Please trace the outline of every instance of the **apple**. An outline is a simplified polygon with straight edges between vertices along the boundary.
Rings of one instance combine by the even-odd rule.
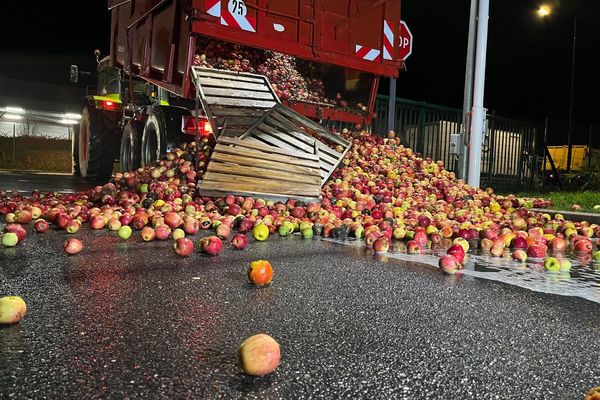
[[[231,230],[229,226],[225,224],[221,223],[215,229],[215,233],[219,238],[223,240],[227,240],[231,234]]]
[[[31,212],[27,210],[20,210],[15,213],[15,221],[20,224],[28,224],[32,221],[33,217]]]
[[[450,254],[447,254],[442,256],[439,260],[438,265],[445,273],[453,275],[459,270],[461,269],[460,263],[457,258]]]
[[[270,262],[263,260],[258,260],[250,263],[247,273],[250,283],[251,283],[257,286],[263,286],[268,285],[272,282],[273,274],[273,270]]]
[[[68,238],[64,243],[63,247],[66,252],[70,255],[75,255],[81,252],[83,248],[83,243],[79,240],[75,238]]]
[[[66,232],[70,234],[74,234],[78,232],[80,228],[81,224],[81,222],[79,220],[73,219],[68,222],[67,223],[65,227]]]
[[[565,259],[564,259],[560,261],[560,272],[568,272],[571,270],[572,266],[571,262],[569,260]]]
[[[278,234],[282,237],[286,237],[290,235],[290,232],[288,228],[285,224],[282,224],[278,229]]]
[[[528,246],[525,238],[518,236],[517,236],[513,238],[510,244],[510,247],[514,249],[527,249]]]
[[[527,253],[529,257],[538,258],[542,258],[545,256],[546,252],[546,246],[538,244],[533,244],[527,249]]]
[[[266,241],[269,235],[269,228],[264,224],[262,223],[255,226],[252,231],[252,234],[255,240],[260,241]]]
[[[592,242],[588,239],[581,239],[577,241],[576,241],[574,245],[574,248],[575,252],[588,254],[592,252],[593,250],[593,246]]]
[[[21,297],[15,296],[7,296],[0,298],[0,325],[5,324],[14,324],[20,322],[25,316],[27,311],[27,307],[25,301]]]
[[[233,246],[233,247],[239,250],[243,250],[247,247],[248,243],[248,237],[244,234],[238,233],[233,236],[231,242]]]
[[[600,250],[595,252],[594,252],[592,256],[593,261],[598,262],[600,262]]]
[[[600,400],[600,386],[591,389],[587,392],[583,400]]]
[[[5,226],[4,231],[8,233],[8,232],[15,233],[17,236],[19,242],[23,241],[25,238],[27,233],[25,229],[21,225],[17,224],[10,224]]]
[[[172,237],[174,240],[178,240],[179,238],[183,238],[186,236],[186,232],[182,229],[180,228],[178,228],[172,231]]]
[[[132,229],[131,227],[127,225],[122,225],[117,231],[117,236],[122,239],[124,240],[128,240],[132,233]]]
[[[219,254],[222,249],[223,245],[221,239],[216,236],[210,236],[201,239],[198,246],[201,252],[214,256]]]
[[[166,240],[168,239],[170,234],[171,234],[171,229],[168,225],[164,224],[160,224],[162,225],[158,225],[155,229],[155,238],[158,240]]]
[[[495,243],[491,240],[487,238],[482,238],[484,239],[481,239],[479,246],[483,251],[487,251],[489,252],[492,247],[494,244]]]
[[[108,220],[108,226],[109,230],[114,231],[118,231],[118,230],[121,226],[122,225],[119,219],[115,217],[113,217]]]
[[[417,243],[413,240],[411,240],[407,242],[407,253],[410,254],[421,254],[422,252],[422,247]]]
[[[469,250],[470,246],[467,240],[463,238],[459,237],[453,240],[453,244],[457,244],[463,247],[465,253],[467,253]]]
[[[176,239],[173,245],[173,248],[176,254],[182,257],[186,257],[193,253],[194,249],[194,245],[192,241],[190,239],[183,237],[179,237],[181,238]]]
[[[454,244],[447,250],[447,254],[453,256],[461,265],[464,261],[465,255],[465,251],[463,247],[459,244]]]
[[[165,224],[169,226],[172,229],[178,228],[179,226],[183,224],[183,220],[181,218],[178,213],[171,211],[164,214],[165,221]]]
[[[49,225],[47,221],[43,219],[39,219],[35,221],[34,227],[37,233],[46,233],[49,229]]]
[[[512,257],[513,259],[518,261],[525,262],[527,259],[527,254],[524,250],[520,249],[516,249],[512,254]]]
[[[504,255],[505,249],[505,244],[503,243],[495,243],[490,250],[490,252],[493,256],[497,257],[501,257]]]
[[[564,239],[559,237],[556,237],[550,241],[549,244],[551,251],[556,252],[563,252],[565,251],[567,247],[567,243]]]
[[[148,226],[146,226],[141,230],[140,234],[143,241],[147,242],[151,241],[155,239],[156,234],[154,229]]]
[[[312,239],[314,235],[314,231],[313,231],[312,227],[306,227],[300,231],[303,238],[306,239]]]
[[[561,268],[561,264],[559,260],[553,257],[549,257],[544,260],[544,268],[549,272],[559,272]]]
[[[19,241],[18,238],[17,234],[12,232],[6,232],[2,235],[2,239],[1,241],[3,246],[6,247],[13,247],[17,245]]]
[[[252,376],[262,376],[270,374],[278,367],[280,360],[280,346],[271,336],[264,334],[257,334],[246,339],[241,345],[238,351],[238,355],[241,366],[245,374]]]
[[[377,253],[387,253],[389,249],[389,241],[387,237],[382,236],[375,240],[373,244],[373,250]]]

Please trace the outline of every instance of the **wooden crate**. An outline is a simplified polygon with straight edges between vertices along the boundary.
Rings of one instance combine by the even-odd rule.
[[[204,176],[198,187],[199,192],[202,196],[219,197],[231,194],[284,201],[291,198],[307,201],[319,201],[321,182],[319,162],[319,158],[315,155],[275,147],[250,141],[221,136],[218,140]]]
[[[351,147],[351,143],[329,131],[317,123],[280,104],[276,104],[273,108],[266,113],[238,138],[294,151],[317,155],[319,159],[319,165],[321,181],[321,186],[323,186]],[[339,152],[329,147],[327,143],[341,146],[343,151]]]
[[[275,105],[280,103],[267,78],[261,75],[198,67],[192,67],[192,71],[199,101],[206,115],[211,122],[213,131],[218,136],[223,135],[231,137],[236,137],[243,133]]]

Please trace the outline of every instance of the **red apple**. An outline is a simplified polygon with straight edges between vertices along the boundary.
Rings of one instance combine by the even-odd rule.
[[[453,275],[459,270],[461,269],[461,264],[457,258],[451,254],[447,254],[442,256],[439,260],[438,264],[441,269],[446,273]]]
[[[154,229],[148,226],[146,226],[141,230],[140,234],[143,241],[147,242],[151,241],[155,239],[156,234]]]
[[[250,337],[243,342],[238,350],[238,354],[241,366],[243,370],[247,375],[256,376],[263,376],[271,373],[278,367],[280,360],[280,346],[273,338],[265,334],[259,334]]]
[[[35,229],[38,233],[46,233],[49,229],[49,225],[47,221],[43,219],[37,219],[34,225]]]
[[[454,244],[456,245],[452,245],[447,251],[447,254],[453,256],[461,265],[464,261],[465,255],[465,251],[463,247],[459,244]]]
[[[64,243],[63,247],[66,252],[70,255],[74,255],[77,254],[82,251],[83,247],[83,243],[79,240],[75,238],[68,238]]]
[[[250,283],[251,283],[257,286],[263,286],[268,285],[272,282],[273,274],[273,270],[270,262],[263,260],[259,260],[250,263],[247,273]]]
[[[18,224],[9,224],[5,226],[4,231],[7,232],[11,232],[16,234],[19,242],[23,241],[25,238],[27,234],[26,230],[20,225]]]
[[[388,252],[389,248],[389,239],[386,237],[384,237],[383,236],[376,239],[373,244],[373,250],[377,253],[384,253]]]
[[[218,255],[222,249],[223,245],[221,239],[216,236],[211,236],[203,238],[199,241],[199,246],[200,251],[210,255]]]
[[[193,241],[187,238],[183,237],[176,240],[173,245],[174,250],[176,254],[182,257],[186,257],[193,253],[194,249],[194,246]]]
[[[171,229],[168,225],[164,224],[160,225],[155,228],[155,238],[158,240],[166,240],[168,239],[170,234],[171,234]]]
[[[247,246],[248,242],[248,237],[244,234],[239,233],[234,235],[231,241],[233,247],[240,250],[244,250]]]

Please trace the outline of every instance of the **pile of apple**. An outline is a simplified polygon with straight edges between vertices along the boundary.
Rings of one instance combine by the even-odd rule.
[[[197,43],[197,51],[193,60],[193,65],[208,68],[222,69],[231,71],[255,73],[267,76],[279,98],[283,100],[291,100],[306,101],[330,104],[343,108],[349,108],[348,102],[342,99],[341,94],[337,93],[334,99],[329,99],[325,93],[325,85],[322,79],[316,76],[316,69],[312,63],[305,62],[299,63],[294,57],[273,51],[247,47],[234,43],[210,40],[204,37]],[[361,104],[354,110],[359,111],[365,111],[366,107]]]

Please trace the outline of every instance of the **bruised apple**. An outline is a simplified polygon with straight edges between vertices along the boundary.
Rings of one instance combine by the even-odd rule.
[[[244,373],[253,376],[263,376],[272,372],[278,367],[280,360],[280,346],[271,336],[264,334],[257,334],[246,339],[241,345],[238,352],[239,360]]]
[[[249,280],[251,283],[257,286],[264,286],[269,284],[272,282],[273,274],[273,270],[269,261],[262,260],[251,262],[247,272]]]
[[[20,322],[26,314],[27,309],[26,304],[22,298],[17,296],[7,296],[0,298],[0,324],[14,324]]]

